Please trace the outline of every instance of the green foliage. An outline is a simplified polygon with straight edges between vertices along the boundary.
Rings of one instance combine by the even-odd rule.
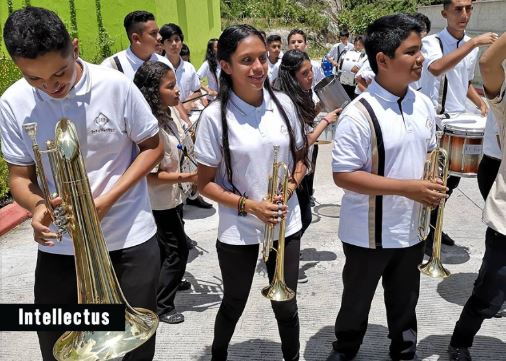
[[[0,200],[1,200],[7,195],[9,191],[8,182],[8,171],[7,164],[0,154]]]
[[[75,0],[68,0],[69,4],[70,22],[71,20],[70,29],[70,35],[72,39],[77,38],[78,38],[77,18],[75,4]]]
[[[11,59],[7,57],[0,54],[0,97],[5,90],[22,76],[19,70],[15,65]]]
[[[348,0],[343,2],[343,9],[338,15],[339,28],[347,28],[352,34],[361,34],[365,33],[367,27],[370,23],[379,18],[386,15],[402,12],[408,13],[412,13],[416,11],[417,5],[422,5],[413,0],[384,0],[380,2],[368,0]]]
[[[112,55],[111,45],[112,46],[114,42],[113,42],[103,24],[102,14],[101,7],[101,0],[95,0],[96,10],[96,14],[98,29],[97,50],[97,54],[93,61],[95,63],[100,63],[104,59]]]
[[[31,1],[29,0],[24,0],[24,3],[25,7],[30,6],[31,6]]]
[[[289,25],[292,28],[298,26],[302,26],[307,30],[321,31],[327,28],[328,24],[328,18],[322,15],[322,11],[325,6],[325,2],[321,0],[313,0],[311,7],[304,7],[298,3],[292,0],[221,0],[221,10],[224,21],[224,26],[240,23],[247,23],[260,28],[268,28],[281,25],[285,26]]]

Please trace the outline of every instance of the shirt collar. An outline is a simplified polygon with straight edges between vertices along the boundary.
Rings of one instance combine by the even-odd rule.
[[[56,98],[52,97],[46,93],[36,88],[36,92],[39,98],[44,101],[63,101],[77,97],[88,93],[91,87],[91,78],[89,72],[88,64],[81,59],[79,57],[76,61],[82,66],[83,71],[80,79],[79,80],[64,98]]]
[[[454,37],[454,36],[450,34],[447,27],[446,26],[439,34],[440,38],[445,42],[451,45],[458,47],[466,37],[466,33],[464,31],[464,35],[461,40]]]
[[[247,115],[253,113],[257,110],[261,110],[263,109],[266,111],[272,111],[273,109],[272,99],[268,91],[267,92],[264,88],[263,93],[263,99],[262,104],[258,107],[256,107],[247,103],[240,98],[232,91],[230,91],[230,103],[240,111],[242,115]]]
[[[126,55],[127,59],[135,65],[139,66],[140,67],[145,61],[140,58],[134,54],[135,53],[131,50],[131,46],[126,49]],[[153,56],[152,54],[149,60],[152,60]]]
[[[408,86],[407,92],[403,98],[401,98],[393,94],[384,88],[374,80],[371,83],[368,88],[368,92],[378,97],[384,101],[389,102],[396,102],[403,101],[406,99],[410,99],[414,98],[414,94],[412,89]]]

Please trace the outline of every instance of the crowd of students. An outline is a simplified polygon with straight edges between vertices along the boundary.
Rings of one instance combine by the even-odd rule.
[[[35,303],[74,304],[77,298],[72,242],[67,236],[59,243],[38,184],[31,141],[21,128],[26,121],[39,123],[38,143],[53,138],[54,125],[62,117],[75,121],[97,210],[118,280],[130,305],[155,310],[161,321],[172,324],[183,322],[185,317],[174,308],[176,291],[190,287],[183,279],[190,246],[184,227],[182,183],[193,183],[201,194],[217,203],[219,220],[216,246],[223,284],[223,298],[215,321],[211,360],[227,360],[228,347],[249,296],[265,225],[286,222],[284,268],[287,287],[297,291],[301,238],[311,222],[311,206],[318,137],[330,124],[336,124],[331,164],[335,184],[345,190],[341,208],[339,234],[346,260],[342,274],[344,290],[335,325],[335,340],[328,361],[351,360],[357,355],[366,331],[369,310],[380,277],[384,290],[392,360],[416,359],[417,331],[416,309],[421,281],[417,266],[422,262],[425,247],[433,245],[418,238],[416,222],[421,205],[435,207],[458,185],[458,178],[446,187],[438,180],[422,180],[426,155],[436,147],[436,113],[459,111],[466,96],[486,115],[488,108],[471,85],[479,46],[489,46],[480,61],[485,93],[495,116],[498,138],[503,144],[505,116],[503,61],[506,57],[506,36],[487,33],[471,39],[464,34],[472,9],[471,0],[447,0],[442,7],[448,26],[437,34],[424,37],[430,30],[430,21],[419,15],[394,14],[372,21],[364,36],[356,36],[352,46],[348,31],[340,31],[340,41],[326,55],[351,98],[355,98],[345,109],[337,108],[315,121],[322,108],[312,89],[325,77],[320,61],[311,60],[306,52],[308,44],[305,32],[294,28],[287,37],[288,48],[283,54],[281,36],[266,34],[248,25],[233,25],[208,42],[204,64],[197,70],[184,56],[184,35],[178,24],[168,23],[159,28],[153,14],[142,10],[129,13],[123,22],[131,45],[96,66],[80,59],[78,41],[72,38],[55,12],[30,6],[10,14],[3,29],[6,49],[24,76],[3,94],[0,101],[0,124],[3,155],[8,164],[11,192],[15,200],[33,214],[34,239],[39,245],[35,275]],[[469,348],[484,319],[494,316],[505,300],[506,235],[504,187],[505,165],[499,161],[493,171],[483,164],[488,184],[485,220],[487,227],[485,258],[472,294],[458,321],[448,350],[451,360],[471,360]],[[285,302],[270,301],[278,326],[284,360],[299,360],[300,351],[297,297]],[[278,159],[289,165],[288,199],[265,200],[273,159],[273,146],[279,146]],[[197,102],[206,107],[199,118],[194,150],[195,172],[181,171],[181,143],[195,120],[190,119]],[[53,360],[52,346],[62,332],[38,332],[43,360]],[[124,360],[152,360],[155,354],[155,335],[148,342],[125,356]],[[276,256],[266,262],[270,282],[274,278]],[[213,207],[201,197],[194,205]],[[54,180],[49,176],[50,187],[54,189]]]

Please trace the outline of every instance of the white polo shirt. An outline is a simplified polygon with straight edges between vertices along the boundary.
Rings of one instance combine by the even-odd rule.
[[[113,58],[117,56],[123,70],[122,72],[131,80],[133,81],[135,74],[138,69],[145,61],[137,57],[132,51],[130,47],[126,48],[128,49],[119,52],[110,57],[105,59],[100,65],[117,70],[118,69]],[[149,60],[152,61],[159,61],[168,65],[171,69],[175,69],[174,68],[168,59],[153,52]]]
[[[352,43],[348,42],[346,45],[340,42],[334,45],[333,45],[329,52],[328,52],[326,56],[328,57],[332,57],[335,61],[339,61],[340,57],[349,50],[350,50],[354,49],[354,45]]]
[[[277,62],[273,64],[272,64],[270,60],[267,60],[268,66],[268,75],[269,81],[272,83],[278,77],[279,71],[279,67],[281,63],[281,58],[278,58]]]
[[[506,236],[506,162],[502,161],[498,173],[487,198],[483,214],[483,220],[489,227]],[[506,80],[502,86],[500,94],[495,98],[488,101],[496,119],[501,144],[506,144]],[[506,159],[506,147],[502,146],[502,160]]]
[[[486,121],[483,140],[483,154],[500,160],[502,157],[499,141],[499,137],[497,123],[495,119],[493,111],[489,111]]]
[[[22,128],[23,123],[38,122],[37,142],[44,150],[46,140],[54,139],[55,124],[63,117],[71,119],[75,124],[80,141],[80,147],[85,163],[93,196],[95,198],[107,192],[125,172],[139,152],[137,144],[158,133],[158,124],[143,96],[134,84],[118,72],[79,60],[84,68],[82,78],[64,99],[55,99],[31,86],[22,78],[5,91],[0,101],[0,124],[3,156],[7,162],[16,165],[26,166],[35,164],[31,140]],[[101,225],[109,251],[135,246],[148,240],[156,233],[156,227],[151,212],[148,195],[146,179],[144,177],[115,203],[102,220]],[[38,246],[41,251],[58,254],[73,255],[73,247],[70,238],[66,235],[62,242],[52,247]],[[55,187],[52,175],[47,174],[50,191],[54,193]],[[50,173],[50,168],[47,156],[43,156],[44,168]]]
[[[446,28],[436,34],[427,36],[422,39],[422,53],[425,59],[423,66],[422,76],[420,80],[421,91],[431,98],[435,108],[437,109],[440,96],[440,88],[442,88],[441,80],[444,76],[435,77],[428,69],[431,64],[461,46],[472,38],[465,36],[460,40],[453,37]],[[479,48],[475,48],[453,68],[445,73],[448,83],[445,106],[445,112],[466,112],[466,100],[469,83],[474,77]],[[443,46],[444,54],[441,50],[441,46],[437,38],[440,38]]]
[[[366,57],[366,59],[362,65],[359,70],[355,75],[356,80],[359,76],[367,82],[371,82],[375,78],[375,74],[372,69],[370,65],[369,61]],[[360,94],[362,93],[358,87],[357,85],[355,88],[355,94]]]
[[[409,88],[405,96],[401,99],[380,86],[377,82],[373,81],[365,92],[359,96],[344,110],[339,119],[333,143],[332,162],[333,173],[342,173],[358,171],[370,172],[377,167],[379,175],[382,165],[385,177],[399,179],[421,179],[427,153],[435,147],[435,112],[429,99],[424,95]],[[408,198],[396,195],[371,196],[350,191],[345,189],[341,207],[339,231],[339,237],[343,242],[366,248],[402,248],[411,246],[420,242],[417,234],[418,216],[420,204]],[[377,136],[365,115],[359,109],[361,99],[367,100],[376,115],[381,135]],[[384,147],[372,145],[379,144],[382,137]]]
[[[233,173],[233,184],[241,194],[245,193],[249,199],[260,201],[268,194],[268,177],[272,174],[273,156],[273,145],[280,145],[279,160],[286,162],[291,170],[294,165],[289,149],[289,138],[287,128],[279,110],[267,92],[264,90],[264,102],[258,107],[249,105],[231,92],[227,110],[228,135]],[[200,119],[194,150],[197,162],[210,167],[218,168],[215,182],[227,190],[232,190],[232,185],[228,182],[223,154],[220,101],[215,101],[204,110]],[[256,244],[262,242],[265,224],[251,213],[244,217],[238,215],[237,207],[232,208],[219,204],[218,209],[219,216],[218,237],[221,242],[236,245]],[[280,101],[288,117],[294,132],[297,150],[304,146],[300,125],[294,105],[286,95],[276,92],[276,96]],[[286,236],[292,235],[301,229],[301,217],[297,198],[295,194],[288,201],[288,214],[286,222]],[[279,231],[277,226],[274,233],[276,240]]]
[[[218,62],[217,66],[216,77],[212,72],[206,59],[197,72],[198,77],[202,80],[206,78],[207,78],[209,88],[217,92],[218,92],[219,77],[221,72],[221,68]]]
[[[180,58],[179,66],[175,69],[177,85],[178,85],[180,92],[180,100],[185,101],[193,93],[200,90],[200,81],[194,66],[190,63]]]

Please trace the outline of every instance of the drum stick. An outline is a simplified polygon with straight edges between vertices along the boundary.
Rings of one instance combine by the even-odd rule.
[[[206,92],[200,95],[190,98],[189,98],[186,100],[180,103],[184,104],[188,102],[192,102],[193,101],[201,98],[208,95],[208,93]]]

